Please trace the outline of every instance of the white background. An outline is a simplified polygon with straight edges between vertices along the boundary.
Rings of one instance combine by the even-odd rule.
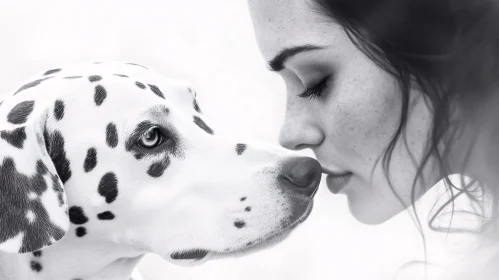
[[[33,74],[71,62],[90,62],[115,60],[139,63],[171,77],[190,81],[198,92],[199,103],[207,116],[221,126],[238,134],[246,134],[265,142],[276,144],[285,103],[284,85],[276,74],[268,72],[254,41],[253,32],[245,0],[94,1],[75,2],[37,1],[0,2],[0,95],[12,91]],[[140,266],[144,278],[152,280],[167,279],[287,279],[370,279],[394,279],[395,273],[404,263],[423,259],[423,245],[419,233],[406,212],[381,226],[367,226],[357,223],[349,214],[344,197],[334,196],[322,185],[316,200],[316,206],[309,220],[295,231],[287,240],[272,249],[241,258],[210,262],[195,268],[176,267],[153,255],[146,256]],[[444,252],[443,237],[426,231],[430,260],[449,260],[449,251]],[[450,254],[456,256],[456,247]]]

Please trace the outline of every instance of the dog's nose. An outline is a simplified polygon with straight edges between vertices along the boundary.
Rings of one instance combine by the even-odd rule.
[[[282,187],[291,189],[291,190],[310,197],[314,195],[321,181],[322,169],[318,161],[309,157],[296,157],[286,161],[282,166],[279,176],[279,180]]]

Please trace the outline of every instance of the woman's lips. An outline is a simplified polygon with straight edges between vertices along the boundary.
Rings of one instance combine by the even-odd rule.
[[[326,183],[329,190],[334,194],[338,194],[350,181],[352,177],[353,173],[349,172],[347,172],[347,173],[334,175],[330,174],[329,173],[326,179]]]

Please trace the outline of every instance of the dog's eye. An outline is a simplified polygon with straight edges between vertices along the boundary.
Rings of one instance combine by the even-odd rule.
[[[151,149],[158,146],[163,142],[163,138],[161,133],[159,129],[157,127],[153,127],[148,130],[140,137],[138,141],[138,145],[144,148]]]

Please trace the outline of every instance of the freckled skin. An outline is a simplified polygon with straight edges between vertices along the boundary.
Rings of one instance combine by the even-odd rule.
[[[263,58],[262,63],[270,60],[283,49],[307,44],[321,46],[321,49],[298,54],[287,61],[284,69],[278,72],[286,85],[287,99],[285,118],[281,128],[280,144],[286,148],[295,150],[311,148],[323,167],[337,173],[353,172],[351,182],[340,192],[347,195],[351,212],[361,222],[372,224],[384,222],[405,208],[394,194],[387,181],[381,162],[376,164],[392,138],[400,118],[402,94],[395,79],[372,62],[350,41],[340,25],[329,21],[325,21],[307,5],[308,1],[252,0],[248,2],[257,41]],[[391,181],[395,190],[402,198],[406,205],[410,205],[410,196],[413,180],[416,173],[410,153],[420,160],[427,135],[431,114],[424,101],[420,92],[412,89],[411,106],[406,130],[407,146],[400,140],[393,153],[390,169]],[[331,74],[326,88],[320,97],[312,99],[297,97],[308,88],[312,87]],[[417,187],[416,196],[422,195],[427,188],[437,182],[438,178],[430,172],[431,163],[423,173],[430,184]]]

